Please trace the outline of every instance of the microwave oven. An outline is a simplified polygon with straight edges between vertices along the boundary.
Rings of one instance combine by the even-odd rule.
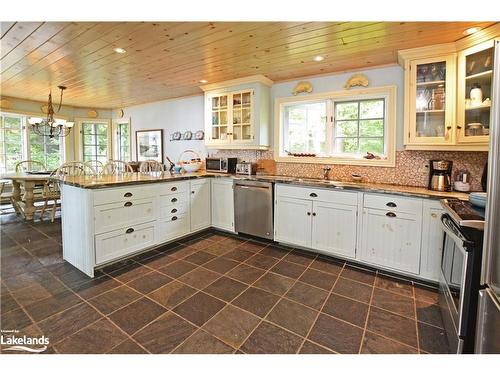
[[[229,173],[234,174],[236,170],[237,158],[211,158],[209,156],[206,160],[206,172],[210,172]]]

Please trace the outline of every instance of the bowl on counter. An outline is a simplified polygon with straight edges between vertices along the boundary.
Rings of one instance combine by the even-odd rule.
[[[191,162],[189,163],[182,163],[182,168],[188,173],[190,173],[198,171],[201,167],[203,163],[201,162]]]
[[[487,193],[483,192],[473,192],[469,194],[469,200],[472,205],[483,208],[486,206],[487,198]]]

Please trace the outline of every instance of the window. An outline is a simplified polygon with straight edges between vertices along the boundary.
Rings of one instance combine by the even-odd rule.
[[[100,169],[101,164],[105,164],[110,157],[109,146],[110,137],[109,136],[109,122],[91,121],[81,121],[80,126],[82,137],[82,158],[84,162],[89,162],[96,170]]]
[[[124,122],[116,122],[115,125],[116,133],[115,131],[116,136],[115,143],[115,159],[129,162],[131,160],[130,141],[130,125],[128,121]]]
[[[15,165],[20,161],[24,159],[23,138],[24,118],[18,115],[2,114],[0,117],[0,172],[2,173],[15,172]]]
[[[15,167],[18,162],[24,160],[34,160],[42,162],[48,170],[53,170],[63,163],[65,159],[64,151],[65,151],[63,138],[59,137],[52,138],[40,136],[31,131],[31,126],[27,125],[29,116],[20,114],[8,113],[2,113],[0,116],[0,173],[6,173],[15,172]]]
[[[277,154],[276,159],[279,161],[368,165],[395,166],[395,101],[396,87],[390,87],[372,88],[305,96],[300,98],[276,98],[276,111],[277,115],[275,147]],[[289,156],[289,153],[301,153],[314,154],[317,156],[305,158]],[[368,152],[374,154],[376,159],[367,159],[363,158]]]

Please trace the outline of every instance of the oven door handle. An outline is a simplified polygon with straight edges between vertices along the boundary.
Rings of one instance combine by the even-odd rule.
[[[441,225],[446,235],[450,237],[460,250],[465,254],[467,253],[469,246],[470,242],[465,239],[458,236],[455,232],[455,230],[459,231],[458,227],[451,227],[455,225],[451,220],[451,219],[447,214],[443,214],[441,218]]]

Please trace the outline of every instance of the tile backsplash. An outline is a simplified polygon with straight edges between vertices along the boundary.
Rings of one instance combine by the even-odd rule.
[[[427,187],[429,174],[428,161],[435,159],[453,160],[452,180],[456,171],[466,169],[471,177],[471,190],[482,190],[480,181],[484,166],[487,161],[488,152],[463,152],[441,151],[398,151],[396,157],[396,164],[395,168],[345,165],[331,165],[330,180],[351,181],[351,173],[357,173],[363,177],[363,182],[379,183],[423,187]],[[323,178],[323,164],[292,163],[278,162],[276,166],[276,174],[279,175],[310,178]],[[273,151],[237,150],[218,150],[213,156],[236,156],[241,160],[255,162],[261,159],[273,159]]]

